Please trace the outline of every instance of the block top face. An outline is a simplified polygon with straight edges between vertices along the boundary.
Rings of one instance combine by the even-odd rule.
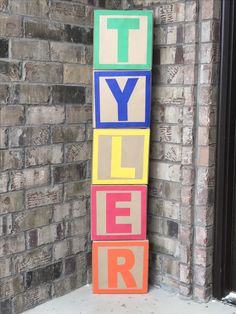
[[[96,10],[94,13],[94,69],[151,69],[152,65],[152,53],[153,21],[153,12],[148,10],[140,11],[101,10]]]
[[[138,70],[136,71],[98,71],[94,71],[94,99],[93,103],[94,119],[93,127],[98,128],[146,128],[150,127],[151,88],[151,71]]]

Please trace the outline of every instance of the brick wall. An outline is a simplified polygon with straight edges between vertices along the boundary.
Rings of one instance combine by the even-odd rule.
[[[66,293],[86,283],[90,276],[90,244],[88,240],[89,226],[89,209],[90,167],[92,130],[91,125],[92,116],[91,111],[92,94],[91,83],[92,57],[92,14],[94,7],[116,9],[121,7],[121,0],[74,0],[70,1],[36,0],[0,0],[0,313],[5,314],[19,313],[49,299]],[[206,300],[211,296],[214,204],[214,179],[217,91],[219,51],[219,32],[220,0],[124,0],[124,8],[153,9],[155,18],[154,40],[152,122],[149,198],[149,238],[151,243],[150,282],[174,289],[184,296],[193,297],[198,300]]]
[[[90,266],[89,219],[89,203],[91,144],[92,134],[91,122],[92,118],[91,109],[92,96],[91,81],[92,68],[93,14],[94,7],[117,9],[121,5],[121,1],[87,0],[56,1],[52,0],[0,0],[0,310],[1,314],[19,313],[47,300],[64,294],[87,283],[87,270]]]
[[[165,286],[179,292],[182,296],[191,297],[200,301],[206,300],[211,296],[212,280],[213,224],[214,214],[214,179],[216,128],[216,118],[219,54],[219,36],[220,0],[127,0],[125,8],[134,9],[153,9],[155,18],[153,72],[153,80],[151,144],[149,192],[149,237],[151,245],[150,274],[150,281],[154,284]]]

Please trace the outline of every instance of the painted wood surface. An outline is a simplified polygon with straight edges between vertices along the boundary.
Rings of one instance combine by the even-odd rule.
[[[94,128],[146,128],[150,127],[150,114],[151,92],[151,71],[94,71],[94,97],[93,108],[95,117],[94,118]]]
[[[148,240],[144,240],[142,241],[94,241],[92,247],[93,271],[93,293],[99,293],[115,294],[120,293],[146,293],[148,289]]]
[[[92,240],[142,240],[146,239],[146,226],[147,192],[147,187],[143,185],[134,186],[136,185],[93,185],[91,188],[91,232]]]
[[[113,11],[105,10],[106,11],[100,10],[95,11],[94,20],[94,69],[151,69],[152,65],[152,44],[153,12],[148,10],[138,11],[121,11],[117,10]]]

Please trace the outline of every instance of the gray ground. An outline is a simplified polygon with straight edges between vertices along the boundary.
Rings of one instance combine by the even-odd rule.
[[[91,286],[86,286],[77,290],[62,297],[55,299],[26,312],[23,314],[103,314],[111,313],[116,314],[122,314],[126,313],[133,314],[236,314],[236,307],[223,304],[217,301],[212,301],[206,304],[199,304],[195,302],[186,300],[182,300],[176,295],[162,289],[152,288],[147,295],[93,295],[91,292]]]

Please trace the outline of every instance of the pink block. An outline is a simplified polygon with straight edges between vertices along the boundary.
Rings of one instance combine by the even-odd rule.
[[[146,239],[146,223],[147,201],[147,187],[144,185],[91,185],[91,234],[92,240],[139,240]]]

